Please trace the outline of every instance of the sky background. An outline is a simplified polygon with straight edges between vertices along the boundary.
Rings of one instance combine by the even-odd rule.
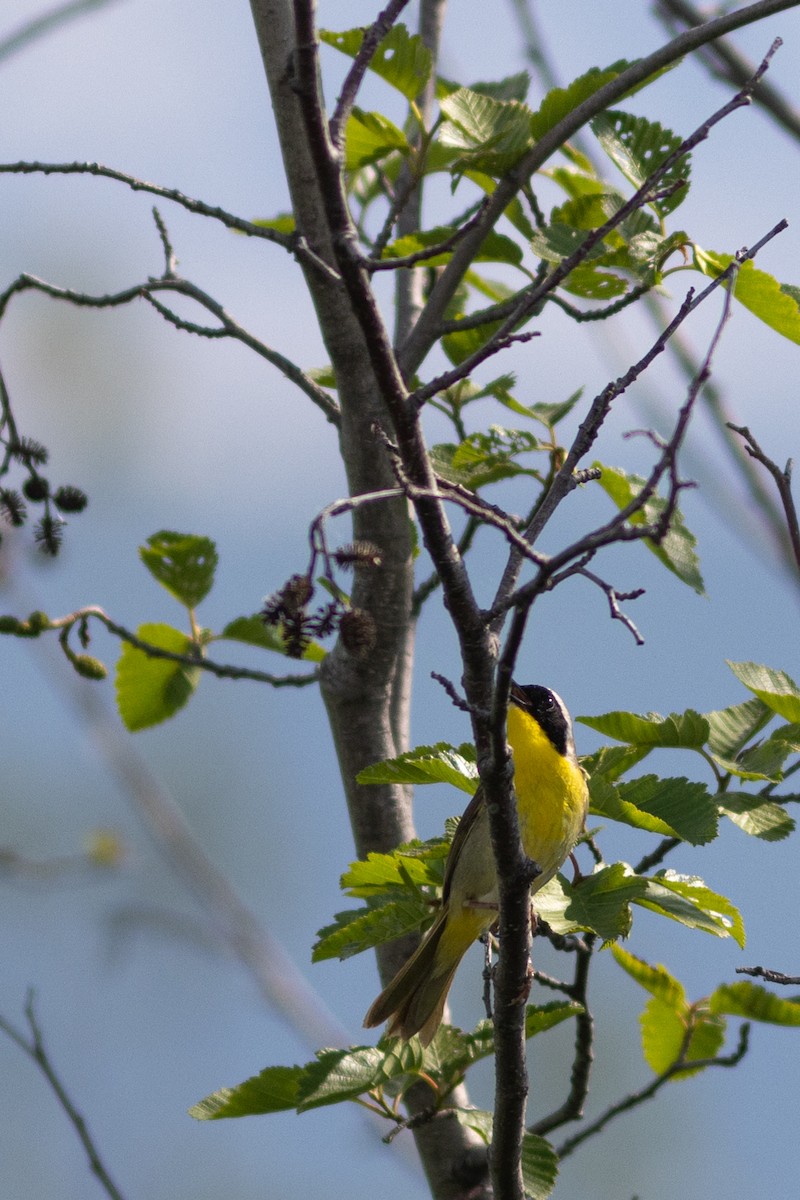
[[[314,934],[343,904],[337,881],[353,855],[336,766],[319,695],[204,678],[190,706],[164,727],[128,737],[113,714],[113,685],[77,682],[55,645],[7,639],[0,642],[3,828],[0,845],[32,863],[77,856],[92,829],[113,828],[129,851],[119,870],[0,875],[0,1014],[21,1025],[26,988],[33,987],[50,1053],[127,1200],[282,1197],[421,1199],[428,1191],[400,1149],[386,1149],[355,1107],[240,1121],[194,1123],[185,1110],[204,1095],[272,1065],[307,1061],[313,1049],[262,998],[252,978],[220,946],[202,908],[174,872],[111,769],[108,746],[119,736],[173,798],[201,846],[287,953],[351,1041],[365,1041],[360,1020],[378,985],[372,957],[311,967]],[[13,301],[0,328],[0,358],[20,429],[51,448],[50,479],[86,489],[91,507],[69,524],[63,554],[52,564],[32,550],[30,530],[4,538],[2,611],[60,614],[96,602],[123,624],[181,620],[182,613],[140,565],[136,548],[160,528],[207,534],[219,547],[218,583],[199,615],[213,629],[257,607],[305,562],[307,523],[344,489],[334,432],[310,403],[244,347],[177,333],[144,304],[113,312],[82,312],[29,293]],[[288,207],[268,99],[248,6],[215,0],[119,0],[0,62],[0,160],[99,161],[250,217],[274,216]],[[556,687],[574,713],[720,708],[747,698],[724,660],[756,660],[798,676],[797,594],[760,533],[701,412],[691,435],[685,469],[701,486],[684,497],[687,522],[696,535],[709,598],[697,598],[641,547],[608,553],[601,567],[618,588],[648,588],[630,611],[647,641],[642,648],[608,614],[603,595],[574,580],[539,603],[517,675]],[[556,1196],[610,1199],[796,1195],[797,1032],[757,1026],[744,1064],[669,1088],[564,1164]],[[73,288],[109,293],[163,269],[150,199],[103,179],[0,175],[0,289],[24,270]],[[730,828],[708,849],[682,848],[670,864],[729,896],[746,914],[747,951],[638,912],[629,949],[676,972],[694,999],[751,962],[797,973],[797,839],[769,846]],[[727,119],[694,156],[691,193],[673,222],[704,247],[728,253],[755,242],[783,216],[791,226],[757,261],[783,281],[800,285],[799,149],[754,106]],[[298,270],[285,253],[162,203],[183,274],[215,295],[239,320],[306,368],[327,361]],[[35,1068],[8,1039],[0,1039],[0,1195],[69,1200],[100,1194],[75,1135]],[[738,308],[714,363],[714,377],[733,413],[780,462],[798,451],[797,349]],[[507,356],[522,403],[561,400],[583,385],[589,398],[650,346],[654,328],[639,314],[586,332],[555,311],[540,322],[541,338]],[[648,3],[542,0],[536,11],[560,79],[656,48],[666,38]],[[600,1027],[589,1116],[650,1079],[637,1044],[643,993],[602,954],[592,989]],[[452,0],[441,73],[464,83],[506,75],[525,66],[516,27],[506,0]],[[606,463],[645,470],[648,446],[620,435],[645,424],[666,431],[686,392],[666,356],[616,407],[597,452]],[[413,741],[466,740],[467,725],[429,678],[431,669],[458,678],[456,644],[435,598],[420,624]],[[729,98],[730,91],[688,61],[627,106],[686,135]],[[769,78],[799,104],[800,16],[790,12],[736,36],[736,45],[758,62],[778,34],[784,41]],[[561,1027],[533,1044],[531,1115],[562,1102],[572,1031]],[[543,549],[549,550],[610,512],[599,493],[585,488],[566,504]],[[418,796],[418,830],[432,837],[464,798],[435,787]],[[376,4],[321,0],[319,24],[339,29],[369,22]],[[475,960],[454,989],[454,1019],[467,1025],[480,1017]],[[613,826],[602,836],[606,857],[636,860],[651,842]],[[476,553],[478,589],[491,594],[503,548],[484,535]],[[695,316],[686,336],[701,354],[721,312],[717,298]],[[111,733],[99,748],[75,689],[101,699]],[[0,12],[0,40],[41,8],[30,0],[7,0]],[[395,95],[371,80],[361,101],[402,118]],[[323,49],[326,96],[334,97],[346,60]],[[653,767],[704,778],[692,760],[662,758]],[[473,1101],[491,1106],[490,1070],[475,1072]],[[98,629],[91,651],[113,665],[118,647]],[[440,184],[425,214],[429,226],[442,219],[448,196]],[[279,671],[283,663],[242,653],[236,661]],[[696,276],[674,280],[672,311]],[[577,726],[579,751],[598,745],[590,730]],[[523,489],[503,493],[509,507],[525,507]],[[426,428],[432,443],[448,435],[434,417]],[[719,480],[733,489],[721,505],[713,501]]]

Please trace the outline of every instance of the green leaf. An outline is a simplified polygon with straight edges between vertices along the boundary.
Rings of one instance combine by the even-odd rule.
[[[580,265],[572,270],[562,284],[563,289],[570,294],[586,299],[601,301],[610,301],[625,294],[629,287],[628,282],[620,276],[610,272],[602,270],[597,266]]]
[[[367,899],[410,886],[423,887],[440,886],[443,875],[443,863],[449,850],[448,842],[435,840],[427,843],[410,843],[389,853],[370,852],[366,859],[353,862],[341,878],[341,887],[351,895]]]
[[[554,1001],[544,1005],[526,1007],[525,1030],[525,1038],[529,1039],[583,1013],[585,1009],[582,1005],[572,1001]],[[464,1035],[463,1060],[460,1065],[463,1070],[473,1063],[494,1054],[494,1023],[489,1019],[479,1022],[474,1031]]]
[[[661,779],[654,775],[646,775],[615,787],[602,777],[594,777],[590,782],[591,812],[621,821],[632,826],[665,836],[675,836],[694,845],[706,844],[717,836],[718,810],[715,798],[710,796],[705,785],[682,778]]]
[[[685,525],[680,510],[676,508],[673,514],[668,532],[658,545],[650,539],[645,539],[645,544],[667,568],[699,594],[704,594],[704,585],[699,569],[699,561],[695,551],[696,539]],[[601,470],[599,483],[619,509],[623,510],[638,496],[645,484],[645,480],[639,476],[595,462],[592,466]],[[655,524],[663,514],[667,502],[662,497],[652,496],[642,508],[629,518],[630,525]]]
[[[468,743],[457,747],[442,742],[431,746],[420,746],[396,758],[372,765],[362,770],[356,778],[359,784],[385,784],[408,783],[414,784],[437,783],[448,783],[471,795],[476,789],[478,777],[474,747]]]
[[[259,613],[251,616],[242,616],[234,619],[226,625],[219,637],[255,646],[282,654],[286,654],[285,640],[281,632],[273,626],[267,626]],[[326,657],[327,651],[318,643],[311,641],[300,656],[304,661],[320,662]]]
[[[620,967],[624,970],[642,987],[667,1007],[677,1013],[683,1013],[688,1008],[684,986],[662,964],[652,965],[632,954],[619,945],[612,945],[610,949],[613,957]]]
[[[800,1026],[800,1000],[783,1000],[762,986],[746,981],[720,985],[709,998],[711,1012],[743,1017],[753,1020],[786,1026]]]
[[[268,1068],[233,1088],[222,1088],[208,1096],[189,1109],[189,1115],[199,1120],[211,1120],[273,1113],[296,1108],[299,1084],[305,1069],[299,1066],[278,1066]]]
[[[352,1049],[325,1049],[317,1052],[317,1061],[308,1063],[299,1081],[297,1111],[301,1112],[355,1098],[386,1081],[387,1076],[384,1069],[386,1056],[379,1048],[361,1047]]]
[[[605,152],[634,187],[638,190],[658,166],[681,145],[682,138],[658,123],[623,112],[609,110],[594,119],[590,125]],[[689,157],[685,157],[668,169],[656,187],[660,189],[667,187],[681,179],[688,180],[691,167]],[[689,186],[680,189],[672,195],[653,202],[653,206],[662,218],[675,210],[686,197]]]
[[[531,249],[540,259],[557,264],[573,255],[585,242],[587,235],[586,231],[563,223],[552,223],[535,232],[530,240]],[[607,248],[600,242],[587,252],[582,265],[603,257]]]
[[[409,896],[401,900],[391,901],[379,907],[339,913],[335,915],[335,923],[321,929],[312,951],[312,963],[334,958],[342,960],[420,930],[429,923],[435,911],[422,895],[415,897]]]
[[[682,714],[671,714],[667,719],[655,713],[640,715],[622,711],[615,711],[596,717],[580,716],[576,720],[615,740],[649,748],[673,748],[700,749],[709,737],[709,725],[705,717],[690,709]]]
[[[656,1074],[660,1074],[672,1067],[682,1056],[687,1063],[712,1058],[718,1053],[724,1041],[726,1026],[724,1019],[707,1013],[698,1008],[687,1009],[684,1015],[671,1009],[661,1000],[653,997],[647,1004],[640,1018],[643,1054],[647,1063]],[[683,1079],[696,1072],[689,1067],[675,1074],[674,1078]],[[687,1027],[691,1030],[687,1046],[686,1041]]]
[[[525,1195],[532,1200],[547,1200],[554,1189],[558,1173],[558,1156],[550,1143],[540,1136],[527,1132],[523,1135],[521,1153],[521,1166]]]
[[[406,25],[398,24],[393,26],[379,45],[369,64],[369,69],[399,91],[410,101],[415,99],[424,89],[431,75],[432,65],[431,53],[418,35],[409,35]],[[352,58],[360,51],[365,31],[361,27],[341,32],[319,29],[319,37],[322,42],[333,47]]]
[[[705,714],[709,725],[708,746],[712,753],[722,759],[734,759],[742,749],[772,718],[772,712],[761,700],[755,698],[740,704]]]
[[[493,1123],[493,1113],[488,1111],[469,1108],[454,1108],[449,1110],[461,1126],[475,1131],[487,1147],[491,1142]]]
[[[172,716],[187,703],[199,681],[201,668],[150,656],[126,642],[123,646],[116,672],[116,693],[118,709],[124,723],[130,732],[137,731],[157,724]],[[165,624],[144,624],[137,631],[137,636],[149,644],[179,654],[191,654],[197,651],[192,641],[186,634]]]
[[[593,754],[580,757],[581,766],[587,771],[590,778],[604,779],[609,783],[613,783],[635,766],[651,751],[649,746],[603,746]],[[602,803],[602,793],[598,793],[598,803]]]
[[[800,722],[800,690],[797,685],[786,673],[751,662],[734,662],[726,660],[728,665],[739,680],[747,689],[755,694],[768,708],[782,716],[789,722]]]
[[[406,155],[411,151],[408,142],[402,131],[387,118],[376,112],[366,112],[354,106],[346,126],[345,149],[345,166],[348,171],[355,171],[364,166],[376,163],[396,151]]]
[[[481,82],[471,84],[472,91],[491,97],[497,100],[515,100],[524,103],[530,87],[530,76],[528,72],[524,71],[503,78],[497,81]],[[457,90],[454,86],[453,91]]]
[[[631,926],[630,902],[644,895],[647,889],[647,881],[633,874],[627,864],[616,863],[598,869],[591,875],[584,878],[574,887],[560,881],[568,901],[563,914],[567,921],[572,922],[574,929],[583,929],[595,932],[606,942],[628,934]],[[542,893],[538,893],[534,902],[536,909],[552,927],[554,922],[543,908],[539,898]]]
[[[735,298],[764,323],[793,342],[800,343],[800,308],[791,288],[781,284],[771,275],[755,267],[753,261],[749,260],[741,264],[737,273],[734,294]],[[695,263],[703,274],[711,278],[716,278],[734,261],[733,256],[704,250],[695,245]]]
[[[782,840],[795,830],[796,822],[781,805],[765,796],[743,792],[725,792],[717,795],[719,810],[741,829],[748,834],[769,842]]]
[[[566,88],[554,88],[546,95],[539,108],[532,116],[530,124],[534,138],[539,141],[546,133],[603,86],[614,79],[631,64],[623,59],[604,69],[594,67],[570,83]]]
[[[647,885],[644,895],[634,897],[634,902],[670,918],[690,928],[694,928],[718,937],[732,937],[743,948],[745,941],[745,931],[740,913],[728,899],[712,891],[698,878],[679,875],[672,871],[662,870],[652,877],[641,880]]]
[[[531,130],[531,111],[527,106],[517,101],[495,100],[463,86],[439,102],[441,109],[447,119],[440,132],[440,144],[458,152],[460,164],[482,170],[491,175],[504,175],[524,154],[533,142]]]
[[[163,530],[147,539],[147,544],[139,548],[140,558],[156,580],[180,602],[188,608],[195,608],[207,595],[213,584],[218,558],[214,542],[209,538]]]
[[[280,233],[291,234],[295,232],[296,226],[296,219],[292,213],[282,213],[273,218],[259,218],[252,221],[253,224],[259,227],[272,229]]]

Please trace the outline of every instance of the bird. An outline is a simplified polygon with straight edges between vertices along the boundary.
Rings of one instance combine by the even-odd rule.
[[[370,1007],[364,1019],[364,1027],[373,1028],[388,1020],[387,1034],[407,1040],[418,1034],[423,1047],[429,1045],[441,1023],[445,1002],[459,963],[471,944],[494,924],[499,914],[498,886],[483,788],[479,786],[460,820],[447,857],[439,913],[421,943]],[[512,753],[520,835],[524,853],[541,868],[531,887],[532,894],[550,881],[570,854],[583,829],[588,803],[586,776],[577,759],[570,714],[558,694],[545,686],[511,684],[506,733]]]

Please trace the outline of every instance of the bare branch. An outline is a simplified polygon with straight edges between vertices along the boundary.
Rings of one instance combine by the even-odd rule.
[[[736,973],[743,974],[764,979],[765,981],[781,985],[786,985],[793,986],[800,985],[800,976],[791,976],[771,969],[767,969],[760,966],[746,967],[748,966],[741,966],[736,968]]]
[[[739,86],[752,76],[754,69],[753,62],[740,53],[729,38],[721,37],[701,48],[699,57],[706,61],[711,71],[716,77]],[[768,83],[762,83],[754,95],[754,102],[771,113],[780,124],[796,138],[800,140],[800,113],[777,88]],[[688,28],[702,27],[705,17],[694,5],[682,0],[655,0],[655,15],[675,26],[675,21]]]
[[[624,1112],[630,1111],[656,1095],[666,1083],[686,1070],[698,1071],[713,1067],[729,1068],[738,1065],[748,1051],[750,1023],[744,1023],[740,1029],[739,1040],[736,1050],[729,1055],[687,1061],[685,1049],[675,1062],[663,1072],[655,1077],[649,1085],[630,1094],[607,1109],[602,1115],[556,1149],[560,1159],[567,1157],[582,1143],[599,1132],[613,1119]]]
[[[148,300],[160,314],[178,328],[207,338],[229,337],[242,343],[274,366],[304,392],[321,410],[331,424],[338,426],[340,418],[338,406],[326,390],[316,383],[288,358],[257,338],[237,322],[218,301],[190,281],[169,274],[137,284],[116,293],[94,295],[52,284],[24,272],[0,296],[0,320],[3,316],[13,295],[29,290],[39,291],[55,299],[62,300],[80,307],[103,308],[121,307],[138,299]],[[175,292],[191,297],[221,322],[221,328],[201,326],[183,319],[155,299],[155,293],[163,291]]]
[[[775,462],[766,455],[747,426],[738,426],[728,421],[727,427],[741,436],[745,443],[745,449],[752,458],[766,468],[775,482],[785,514],[787,528],[797,568],[800,572],[800,522],[791,489],[792,469],[792,459],[788,460],[785,468],[781,470]]]
[[[403,9],[407,6],[409,0],[390,0],[386,7],[378,16],[372,25],[365,31],[361,46],[345,79],[329,126],[331,142],[337,149],[341,149],[346,125],[364,76],[380,43],[395,23]]]
[[[29,991],[25,1007],[25,1015],[31,1035],[29,1039],[4,1017],[0,1016],[0,1029],[30,1058],[36,1063],[76,1132],[84,1148],[92,1171],[111,1200],[124,1200],[123,1194],[114,1183],[89,1132],[86,1122],[71,1099],[56,1071],[45,1048],[42,1034],[34,1010],[34,994]]]

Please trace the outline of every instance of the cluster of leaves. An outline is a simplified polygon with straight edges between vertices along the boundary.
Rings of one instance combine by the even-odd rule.
[[[71,485],[62,485],[54,489],[41,471],[48,461],[48,450],[35,439],[13,437],[6,440],[0,434],[0,444],[5,448],[0,466],[0,480],[7,474],[13,462],[24,468],[25,477],[20,490],[6,485],[0,486],[0,515],[10,527],[22,527],[28,518],[27,503],[42,505],[43,511],[34,528],[34,538],[41,551],[50,556],[56,556],[62,543],[65,514],[76,514],[84,510],[88,502],[86,494],[80,489]]]
[[[409,116],[403,130],[381,113],[354,108],[345,129],[345,160],[351,196],[358,210],[357,224],[367,251],[389,260],[432,251],[426,261],[431,268],[445,265],[451,259],[459,232],[474,214],[481,196],[491,195],[499,183],[554,126],[631,64],[621,60],[605,68],[592,68],[563,88],[552,89],[534,111],[525,103],[530,81],[525,71],[494,83],[462,86],[437,77],[438,118],[430,131],[422,128],[414,100],[432,75],[431,57],[419,38],[397,24],[382,42],[369,68],[409,102]],[[597,303],[616,313],[622,303],[660,285],[674,271],[695,270],[714,278],[731,262],[731,256],[701,249],[686,231],[666,226],[689,192],[690,155],[677,156],[639,205],[612,228],[604,229],[629,200],[624,184],[639,192],[655,170],[678,152],[683,138],[659,123],[624,111],[608,110],[590,123],[598,147],[619,173],[618,182],[605,178],[591,157],[567,143],[561,149],[562,163],[542,170],[537,185],[553,184],[566,196],[545,216],[531,183],[505,209],[507,232],[491,231],[473,261],[501,263],[524,276],[523,289],[587,244],[586,252],[555,290],[589,304],[583,314],[602,315]],[[386,236],[398,203],[398,190],[404,170],[416,181],[441,172],[449,173],[454,194],[464,182],[473,185],[474,196],[450,222],[391,241]],[[755,315],[793,341],[800,342],[798,291],[747,264],[736,283],[736,297]],[[523,292],[471,270],[447,314],[451,319],[464,318],[470,295],[497,304]],[[496,322],[448,333],[441,342],[452,363],[462,362],[495,332]],[[362,47],[363,29],[320,32],[322,41],[353,58]],[[389,217],[370,232],[381,204],[389,204]]]
[[[795,826],[785,806],[800,799],[796,794],[775,795],[775,788],[799,766],[800,728],[800,688],[784,673],[751,663],[730,663],[736,677],[752,695],[746,701],[703,715],[691,710],[666,717],[619,712],[578,719],[616,741],[582,760],[590,779],[591,814],[604,822],[617,821],[659,838],[660,857],[682,842],[700,846],[717,837],[722,816],[746,833],[770,843],[785,838]],[[646,1063],[658,1078],[684,1078],[711,1065],[731,1065],[744,1051],[721,1059],[728,1016],[800,1027],[800,1002],[782,1000],[751,982],[721,985],[705,997],[690,1002],[681,983],[662,966],[651,966],[622,948],[618,941],[631,933],[635,908],[643,908],[695,930],[744,944],[744,923],[734,904],[698,879],[661,868],[650,875],[623,862],[604,863],[593,835],[597,861],[593,872],[571,883],[560,875],[537,893],[536,908],[550,935],[597,938],[611,948],[617,964],[651,995],[641,1018],[642,1051]],[[197,1119],[218,1119],[357,1100],[402,1127],[398,1104],[409,1087],[423,1078],[432,1090],[432,1111],[448,1106],[448,1098],[472,1063],[492,1052],[492,1025],[483,1020],[471,1034],[443,1026],[429,1048],[384,1037],[377,1046],[322,1051],[306,1066],[270,1067],[234,1088],[217,1091],[190,1110]],[[344,892],[363,906],[336,914],[334,922],[320,931],[313,959],[346,958],[424,928],[432,921],[455,822],[451,821],[444,839],[412,843],[352,864],[341,880]],[[470,795],[478,784],[474,748],[441,743],[422,747],[364,770],[358,778],[363,785],[449,783]],[[623,777],[656,750],[691,750],[700,756],[713,778],[712,786],[682,777],[661,778],[652,773],[623,781]],[[549,1142],[529,1134],[526,1188],[533,1198],[551,1194],[558,1158]],[[573,998],[527,1009],[529,1037],[584,1011]],[[491,1140],[491,1115],[457,1108],[455,1116]]]

